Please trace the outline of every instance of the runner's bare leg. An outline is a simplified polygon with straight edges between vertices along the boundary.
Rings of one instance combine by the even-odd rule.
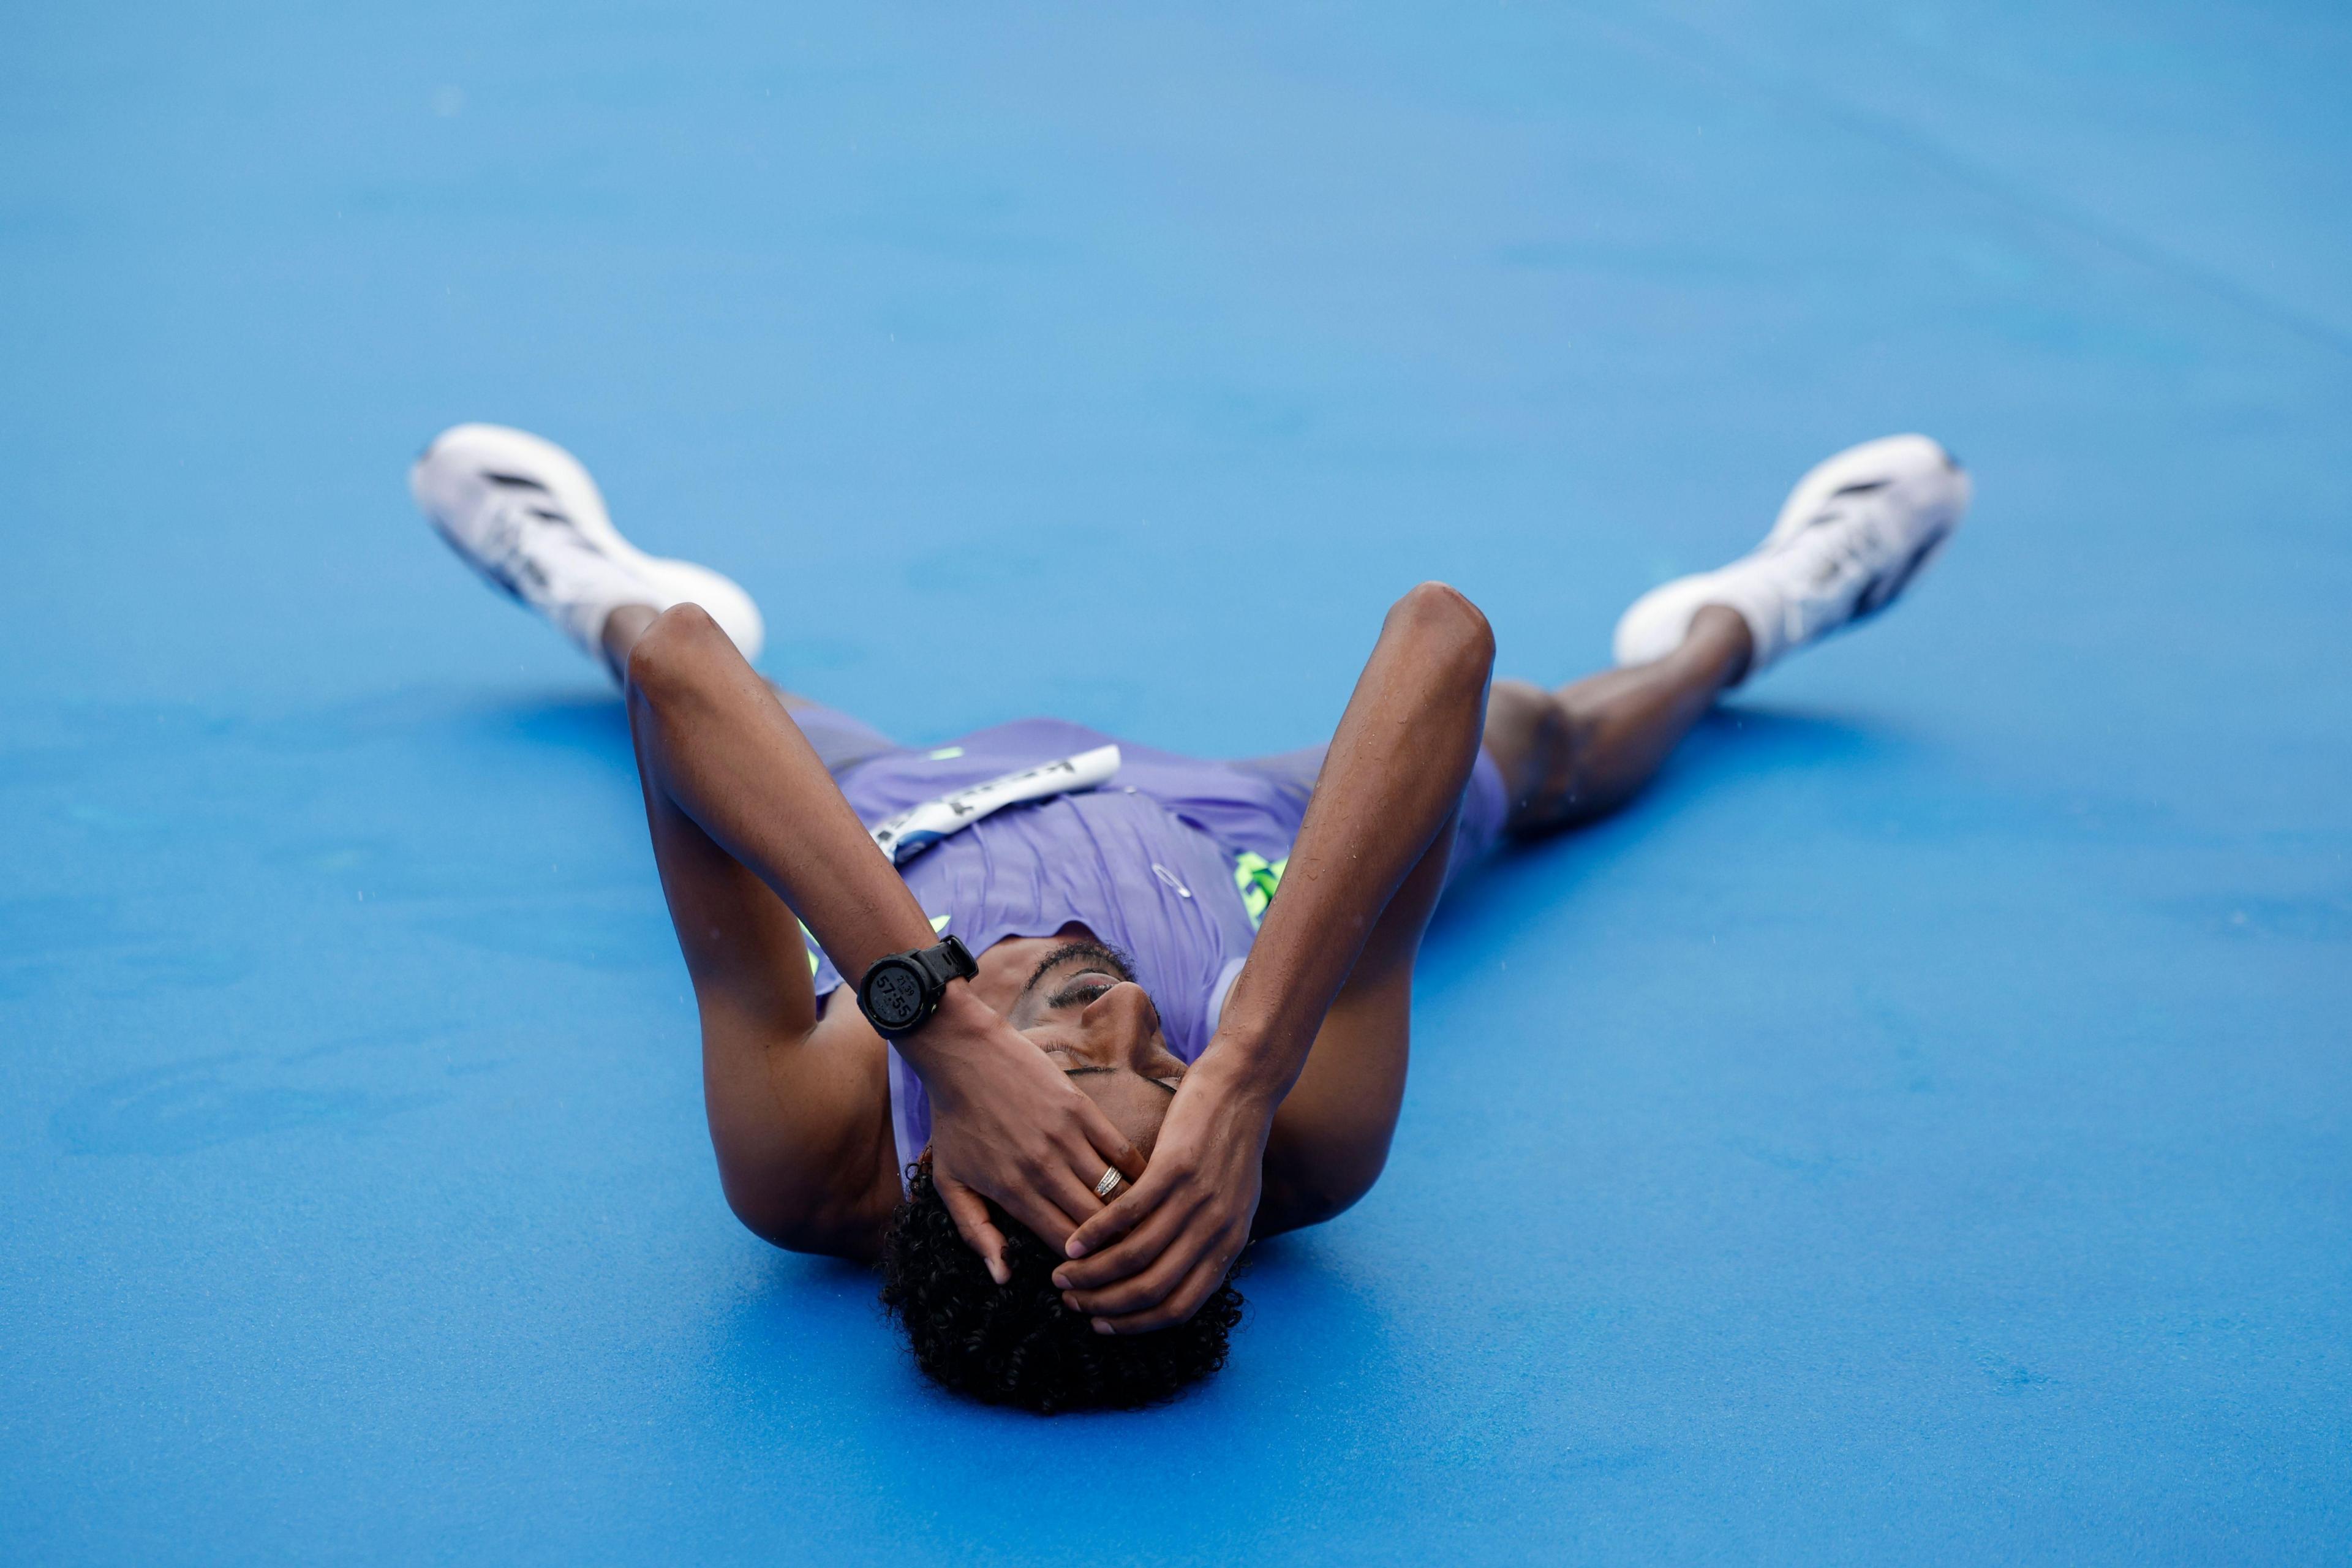
[[[1712,605],[1699,610],[1683,644],[1655,662],[1602,672],[1549,691],[1525,681],[1496,680],[1489,696],[1484,746],[1501,769],[1512,805],[1506,829],[1517,834],[1543,833],[1580,825],[1620,808],[1645,786],[1680,740],[1746,669],[1751,650],[1750,632],[1738,613]]]

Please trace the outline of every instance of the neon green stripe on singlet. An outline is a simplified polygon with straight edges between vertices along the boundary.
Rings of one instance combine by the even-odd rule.
[[[1254,851],[1244,851],[1236,858],[1234,879],[1254,928],[1261,925],[1265,913],[1276,891],[1287,864],[1287,858],[1270,862]]]

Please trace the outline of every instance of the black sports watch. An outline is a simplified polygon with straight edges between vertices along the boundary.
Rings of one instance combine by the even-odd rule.
[[[935,946],[884,956],[869,968],[856,988],[858,1006],[877,1032],[887,1038],[897,1039],[920,1027],[936,1012],[950,980],[972,979],[977,973],[977,963],[958,937],[950,935]]]

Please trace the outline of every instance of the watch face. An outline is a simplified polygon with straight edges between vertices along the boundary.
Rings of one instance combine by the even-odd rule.
[[[922,985],[909,965],[896,961],[878,964],[867,982],[866,998],[869,1012],[877,1023],[886,1028],[903,1028],[914,1023],[920,1015],[924,994]]]

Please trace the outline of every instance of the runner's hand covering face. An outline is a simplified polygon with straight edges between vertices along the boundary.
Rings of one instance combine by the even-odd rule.
[[[1250,1238],[1262,1191],[1263,1163],[1273,1112],[1251,1095],[1232,1091],[1216,1070],[1214,1043],[1179,1086],[1147,1168],[1132,1187],[1080,1227],[1064,1250],[1072,1260],[1055,1268],[1054,1279],[1072,1310],[1090,1313],[1099,1332],[1139,1334],[1191,1318],[1217,1289]]]
[[[1001,1285],[1010,1278],[1002,1258],[1005,1238],[989,1216],[988,1199],[1056,1250],[1065,1247],[1073,1231],[1103,1209],[1094,1188],[1107,1167],[1115,1167],[1131,1182],[1144,1174],[1144,1159],[1125,1134],[1031,1042],[962,984],[952,984],[934,1018],[920,1030],[920,1071],[933,1105],[931,1152],[934,1182],[960,1232]]]

